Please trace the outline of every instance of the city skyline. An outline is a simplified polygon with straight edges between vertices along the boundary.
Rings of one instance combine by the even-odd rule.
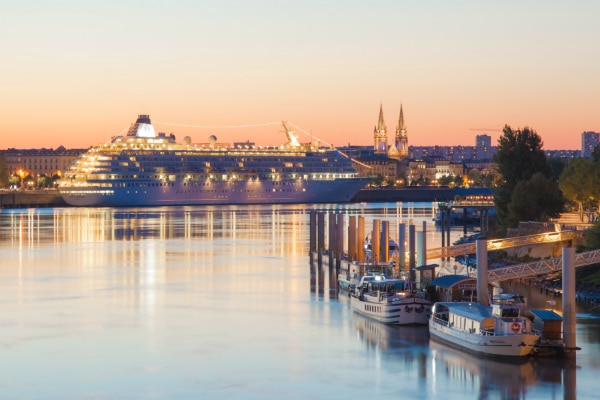
[[[545,149],[580,149],[582,132],[599,130],[600,84],[594,75],[600,65],[600,56],[591,43],[600,31],[595,20],[600,4],[583,0],[571,3],[527,1],[490,4],[468,1],[449,4],[441,1],[414,4],[402,1],[351,2],[225,1],[186,2],[146,1],[107,1],[100,4],[65,0],[49,3],[35,0],[0,6],[3,19],[0,29],[4,60],[0,68],[0,125],[0,148],[87,148],[124,133],[139,114],[149,114],[157,130],[191,137],[193,142],[206,142],[212,133],[224,142],[252,141],[261,144],[282,144],[286,139],[279,121],[286,120],[298,127],[301,141],[317,140],[337,146],[373,144],[373,132],[381,104],[390,133],[394,130],[402,103],[410,146],[473,146],[476,134],[488,134],[495,146],[505,123],[515,129],[529,126],[541,136]],[[263,125],[231,129],[224,126]],[[214,128],[189,128],[183,124]]]

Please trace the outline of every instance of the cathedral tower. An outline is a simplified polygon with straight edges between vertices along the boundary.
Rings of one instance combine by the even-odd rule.
[[[378,123],[374,130],[374,150],[375,154],[387,154],[387,128],[385,124],[383,115],[382,104],[380,104],[380,107]]]
[[[389,148],[388,153],[388,157],[395,159],[400,160],[408,156],[408,139],[406,133],[406,127],[404,121],[403,108],[401,103],[399,120],[397,125],[395,139],[393,143]]]
[[[408,155],[408,139],[406,126],[404,121],[403,108],[401,103],[398,125],[396,129],[396,137],[395,141],[398,151],[400,158],[406,158]]]

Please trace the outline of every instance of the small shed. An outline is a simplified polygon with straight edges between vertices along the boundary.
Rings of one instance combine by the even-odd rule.
[[[444,301],[471,301],[476,299],[477,279],[473,277],[462,275],[446,275],[435,278],[430,284],[438,288],[438,297]]]
[[[533,316],[533,322],[534,328],[542,332],[542,337],[549,340],[558,340],[562,339],[562,324],[563,318],[553,310],[531,309],[530,311]]]

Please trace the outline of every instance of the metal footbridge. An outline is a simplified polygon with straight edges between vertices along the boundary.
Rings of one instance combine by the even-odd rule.
[[[487,240],[487,247],[488,251],[498,250],[522,246],[559,242],[575,239],[579,234],[575,231],[560,231],[510,238]],[[430,249],[426,250],[426,259],[432,259],[447,258],[467,254],[475,254],[476,243],[468,243],[460,245]]]
[[[526,278],[544,274],[562,271],[562,257],[555,257],[536,261],[492,269],[488,269],[488,282],[495,282],[512,279]],[[574,231],[561,231],[511,238],[487,240],[487,251],[530,245],[552,243],[567,241],[574,239],[581,234]],[[465,244],[442,248],[438,248],[427,250],[426,258],[438,258],[453,257],[466,254],[472,254],[476,252],[476,243]],[[600,249],[576,254],[575,263],[576,267],[600,263]]]
[[[538,275],[562,271],[562,257],[556,257],[538,261],[498,268],[488,270],[488,282],[513,279],[525,278]],[[586,252],[577,253],[575,257],[575,268],[582,266],[600,263],[600,249]]]

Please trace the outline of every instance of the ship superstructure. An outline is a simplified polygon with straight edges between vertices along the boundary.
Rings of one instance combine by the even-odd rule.
[[[181,144],[176,142],[174,135],[156,134],[148,115],[140,115],[125,136],[114,137],[110,142],[93,147],[76,160],[58,184],[60,192],[67,204],[78,206],[134,206],[281,203],[312,203],[347,202],[372,179],[358,176],[351,160],[335,149],[300,143],[296,135],[283,123],[288,139],[286,144],[276,147],[263,147],[247,142],[226,146],[218,143],[216,137],[212,136],[207,144],[194,145],[187,136]]]

